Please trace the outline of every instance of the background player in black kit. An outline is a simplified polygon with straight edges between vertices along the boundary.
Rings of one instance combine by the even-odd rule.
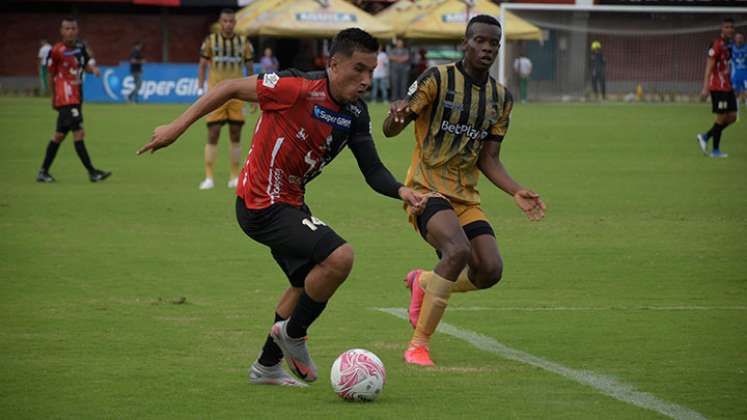
[[[291,285],[283,294],[276,308],[275,323],[259,357],[250,368],[249,377],[251,383],[302,386],[306,385],[286,374],[279,364],[284,355],[293,373],[309,383],[316,379],[316,368],[306,348],[305,339],[307,329],[321,313],[334,292],[347,277],[352,267],[353,248],[323,222],[314,216],[304,202],[304,188],[346,145],[351,149],[367,183],[380,194],[401,199],[417,210],[422,210],[423,196],[397,182],[380,161],[370,133],[371,126],[366,105],[361,99],[368,89],[376,63],[377,41],[366,32],[352,27],[337,34],[330,49],[330,60],[326,71],[310,73],[291,71],[265,74],[221,82],[170,124],[156,128],[151,141],[137,152],[156,151],[171,144],[196,120],[231,99],[259,102],[262,112],[246,162],[238,181],[236,210],[239,223],[247,235],[270,248],[274,258],[286,274]]]

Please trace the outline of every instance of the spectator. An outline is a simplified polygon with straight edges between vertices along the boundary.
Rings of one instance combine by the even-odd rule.
[[[142,49],[143,45],[141,41],[135,43],[129,57],[130,69],[130,73],[133,78],[134,84],[134,88],[128,96],[128,101],[134,103],[138,102],[137,101],[138,94],[142,84],[142,79],[143,65],[145,61],[142,54]]]
[[[602,100],[606,99],[606,81],[605,77],[606,65],[606,61],[602,52],[602,44],[598,41],[593,41],[591,45],[591,66],[592,88],[596,98],[599,99],[599,93],[601,92]]]
[[[513,67],[519,78],[519,85],[520,99],[522,103],[526,102],[527,98],[527,88],[529,76],[531,75],[532,69],[532,65],[531,60],[522,53],[514,60]]]
[[[271,48],[268,47],[264,49],[264,53],[260,61],[261,73],[273,73],[278,71],[279,67],[279,63],[277,59],[273,54],[273,52]]]
[[[395,47],[389,54],[391,79],[392,85],[392,93],[391,97],[392,101],[400,100],[405,98],[409,80],[410,62],[410,58],[408,49],[404,47],[404,43],[402,39],[397,39]]]
[[[372,100],[389,102],[389,59],[387,54],[380,45],[377,57],[377,65],[373,72],[371,98]]]
[[[413,66],[414,73],[412,79],[416,79],[423,73],[427,70],[428,66],[427,53],[426,49],[421,48],[418,52],[415,62]]]
[[[45,96],[48,90],[47,65],[48,55],[52,48],[52,46],[47,39],[42,39],[40,43],[41,46],[38,52],[39,66],[39,74],[41,94]]]

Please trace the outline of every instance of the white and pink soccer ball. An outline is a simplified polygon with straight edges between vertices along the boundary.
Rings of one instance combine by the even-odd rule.
[[[372,352],[362,349],[352,349],[346,351],[339,356],[332,365],[330,377],[332,386],[336,394],[343,399],[354,401],[373,401],[378,397],[382,390],[386,380],[386,372],[382,361]]]

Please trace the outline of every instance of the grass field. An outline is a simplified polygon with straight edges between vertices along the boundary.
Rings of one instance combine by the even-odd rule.
[[[136,157],[134,151],[147,140],[153,127],[176,116],[184,106],[129,106],[85,105],[87,144],[95,165],[115,172],[104,184],[90,184],[68,138],[51,170],[58,183],[43,186],[33,182],[56,118],[45,99],[0,98],[0,321],[0,418],[185,418],[206,419],[255,418],[539,418],[595,419],[662,418],[662,413],[633,405],[633,396],[616,399],[570,377],[484,350],[454,335],[436,334],[431,351],[438,368],[405,367],[400,357],[411,332],[408,323],[374,307],[405,307],[409,298],[400,280],[411,267],[432,267],[436,256],[409,227],[399,204],[368,189],[350,153],[344,152],[308,189],[308,202],[316,215],[336,229],[357,250],[354,271],[311,331],[310,348],[321,370],[319,382],[305,390],[255,386],[246,383],[246,369],[256,356],[272,321],[274,302],[287,283],[266,249],[245,237],[234,220],[232,191],[227,190],[227,151],[222,138],[216,190],[198,192],[205,127],[198,123],[174,146],[151,156]],[[697,148],[693,135],[713,122],[707,105],[591,105],[530,104],[517,106],[503,150],[503,160],[517,180],[541,193],[549,208],[546,221],[528,223],[509,198],[482,181],[483,204],[495,228],[506,266],[503,281],[492,290],[453,296],[444,321],[460,331],[471,331],[564,368],[615,379],[617,384],[691,411],[680,417],[747,418],[747,123],[743,121],[725,131],[721,148],[731,156],[723,161],[704,158]],[[379,401],[371,404],[345,403],[332,394],[327,369],[340,351],[361,346],[377,353],[386,365],[389,380]],[[384,139],[380,127],[386,108],[374,105],[371,113],[381,157],[398,177],[404,176],[413,144],[411,130],[396,139]],[[171,303],[184,296],[186,304]]]

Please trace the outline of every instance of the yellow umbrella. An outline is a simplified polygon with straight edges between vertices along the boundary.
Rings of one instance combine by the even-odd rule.
[[[463,38],[467,21],[474,15],[485,14],[498,18],[501,12],[500,7],[488,0],[477,0],[466,2],[462,0],[448,0],[433,8],[410,24],[405,33],[405,38],[421,39],[456,40]],[[506,39],[511,40],[541,40],[542,36],[539,28],[509,12],[504,10],[504,21],[503,26]],[[467,15],[468,3],[471,4]]]
[[[402,36],[406,31],[409,24],[426,13],[431,9],[445,0],[419,0],[415,1],[407,0],[400,0],[383,11],[374,16],[380,20],[389,23],[392,25],[397,36]]]
[[[257,28],[255,24],[259,16],[273,9],[279,8],[289,2],[289,0],[254,0],[251,4],[241,9],[236,13],[237,23],[235,30],[240,33],[252,36],[257,35]]]
[[[391,38],[394,34],[392,26],[378,19],[353,5],[342,0],[287,0],[281,7],[273,8],[258,16],[251,25],[250,35],[293,37],[309,37],[326,38],[335,36],[340,30],[351,27],[358,27],[379,38]],[[256,34],[251,33],[256,29]]]

